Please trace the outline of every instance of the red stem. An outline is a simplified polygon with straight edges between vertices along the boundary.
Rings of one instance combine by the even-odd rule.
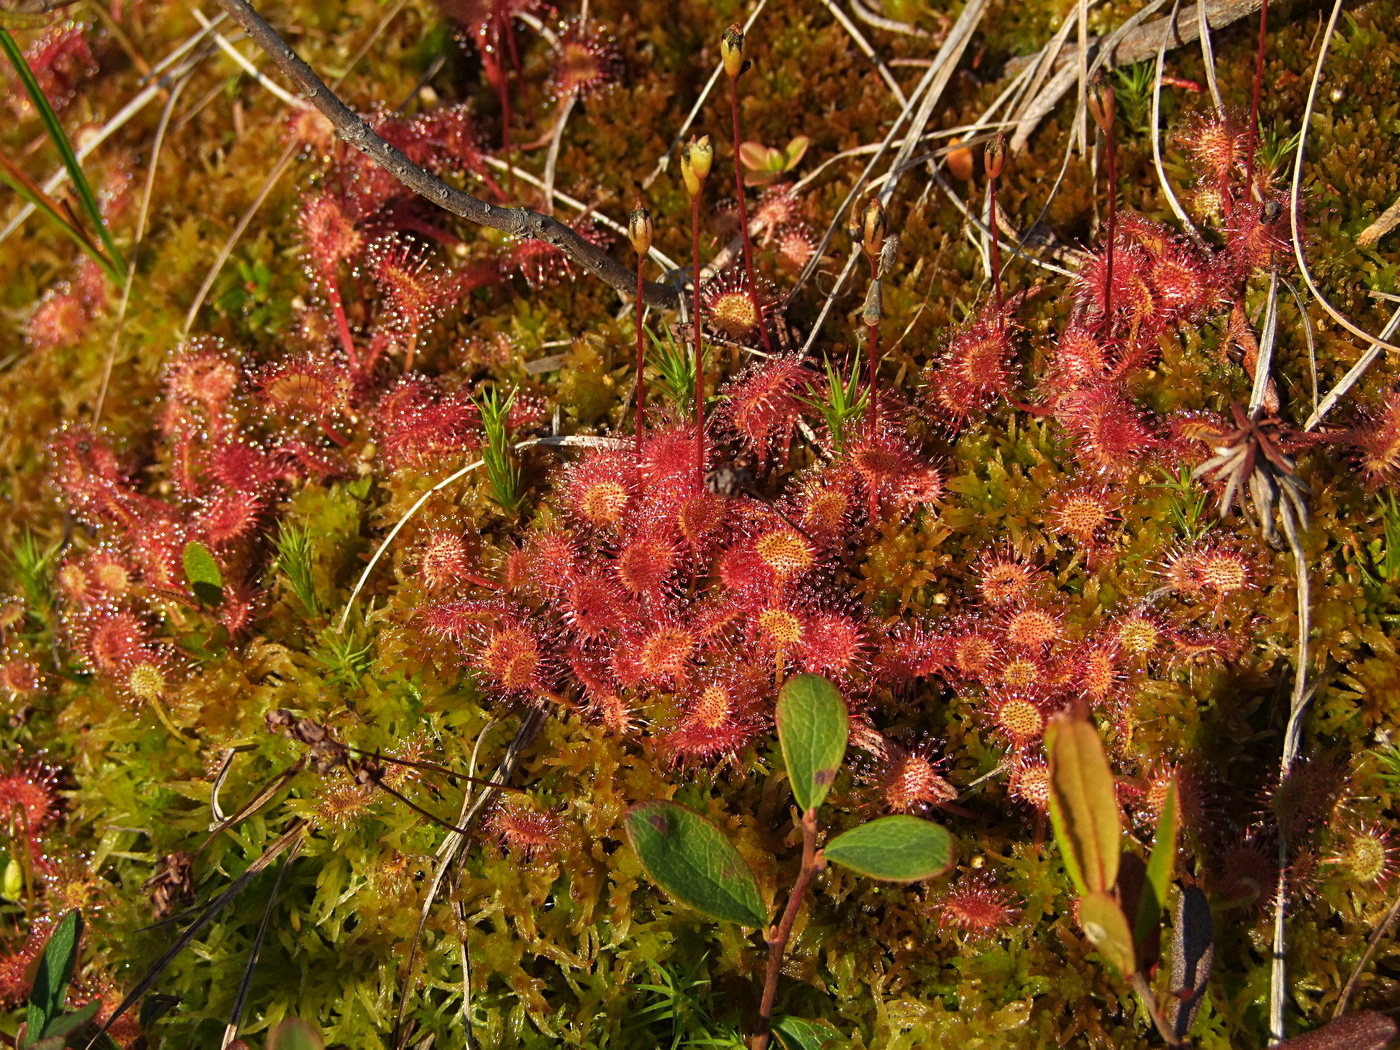
[[[878,351],[878,323],[867,325],[868,338],[867,343],[868,373],[870,405],[870,434],[874,437],[878,434],[879,422]],[[871,258],[869,262],[871,270],[871,279],[872,283],[878,279],[878,265],[876,259]],[[873,518],[875,502],[874,490],[872,487],[871,500]]]
[[[998,227],[996,197],[997,177],[989,179],[989,198],[990,206],[988,227],[990,232],[990,247],[993,285],[998,322],[998,332],[1004,328],[1003,298],[1000,275],[1001,267],[998,239]]]
[[[703,407],[703,361],[701,299],[700,285],[701,281],[699,240],[700,202],[701,195],[697,193],[692,198],[692,249],[694,304],[693,321],[695,349],[695,407],[696,429],[696,491],[703,491],[705,471],[705,445]]]
[[[766,352],[771,356],[774,352],[764,321],[759,299],[752,259],[752,252],[740,156],[740,130],[738,77],[731,77],[731,108],[736,192],[743,245],[743,258],[750,297]]]
[[[1113,125],[1111,123],[1106,132],[1106,162],[1109,193],[1108,204],[1107,239],[1107,259],[1104,292],[1104,320],[1111,325],[1112,309],[1112,285],[1116,228],[1116,160],[1115,141]]]
[[[771,1021],[783,956],[797,915],[809,887],[822,866],[817,857],[816,844],[817,828],[815,807],[803,813],[801,824],[803,835],[803,849],[801,867],[783,914],[768,938],[769,955],[756,1032],[752,1044],[752,1050],[766,1050],[770,1037]]]
[[[345,350],[351,375],[357,374],[359,364],[357,351],[355,347],[337,282],[334,273],[328,271],[325,275],[328,295],[341,340]]]
[[[1268,4],[1268,0],[1262,0],[1261,7],[1255,72],[1253,84],[1246,156],[1246,174],[1245,187],[1246,201],[1252,200],[1258,118],[1265,56]]]
[[[644,280],[643,276],[644,256],[639,253],[637,264],[636,331],[636,449],[639,456],[641,451],[644,417],[644,362],[643,317],[644,310],[643,295]]]

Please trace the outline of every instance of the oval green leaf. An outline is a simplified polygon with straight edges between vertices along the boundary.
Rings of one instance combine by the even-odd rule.
[[[783,1050],[827,1050],[831,1048],[846,1045],[848,1041],[828,1023],[813,1021],[788,1015],[782,1015],[773,1020],[772,1031]]]
[[[268,1043],[269,1050],[322,1050],[324,1043],[319,1033],[304,1021],[298,1018],[285,1018],[274,1029]]]
[[[740,854],[717,827],[701,815],[679,804],[660,800],[635,804],[626,817],[627,836],[650,877],[669,895],[713,918],[753,927],[767,926],[767,915],[755,876]]]
[[[892,816],[878,819],[858,826],[837,836],[823,850],[825,858],[874,879],[893,881],[914,881],[939,875],[951,866],[954,856],[953,840],[945,828],[920,818],[909,816]]]
[[[1063,855],[1066,869],[1079,895],[1108,892],[1115,887],[1121,851],[1122,823],[1112,773],[1097,728],[1084,717],[1061,714],[1052,719],[1046,731],[1046,745],[1049,757],[1049,811],[1056,840]]]
[[[800,808],[805,812],[820,805],[828,794],[845,754],[849,731],[849,715],[839,691],[829,680],[814,674],[801,674],[790,679],[781,689],[775,715],[780,745],[794,795]]]
[[[1086,937],[1107,961],[1125,977],[1131,975],[1136,970],[1136,963],[1132,932],[1127,918],[1118,902],[1106,893],[1092,892],[1079,899],[1079,920]]]
[[[223,581],[218,565],[209,549],[198,541],[191,541],[185,545],[182,556],[183,566],[192,591],[201,602],[207,605],[215,606],[221,603],[223,598]]]

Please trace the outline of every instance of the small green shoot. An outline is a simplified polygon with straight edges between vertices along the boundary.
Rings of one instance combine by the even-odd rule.
[[[1182,466],[1175,476],[1163,470],[1164,480],[1151,486],[1168,494],[1172,500],[1166,508],[1168,516],[1177,532],[1188,542],[1199,538],[1210,528],[1205,519],[1210,494],[1193,478],[1190,466]]]
[[[37,615],[46,615],[53,607],[53,564],[62,544],[56,543],[44,548],[29,529],[25,529],[16,536],[10,548],[1,554],[7,570],[19,584],[29,611]]]
[[[679,347],[670,328],[663,329],[663,335],[659,336],[649,327],[645,329],[653,348],[647,359],[647,363],[654,367],[659,376],[658,384],[669,402],[675,407],[679,417],[686,418],[691,412],[695,382],[695,360],[688,348]]]
[[[503,398],[495,387],[487,387],[474,399],[480,412],[486,440],[482,453],[493,498],[505,514],[516,513],[522,500],[520,467],[513,454],[507,430],[507,421],[516,395],[514,390]]]
[[[55,114],[17,43],[7,29],[0,27],[0,47],[15,70],[61,159],[77,194],[82,209],[101,242],[100,249],[69,207],[57,202],[34,183],[7,158],[0,158],[0,179],[28,202],[49,216],[94,260],[116,284],[126,278],[126,265],[112,238],[98,204],[97,199]]]
[[[794,169],[803,157],[811,141],[807,136],[800,135],[792,139],[783,149],[772,148],[757,142],[749,141],[741,143],[739,150],[739,158],[745,170],[744,181],[746,186],[765,185],[774,181],[782,175]]]
[[[831,436],[833,454],[838,455],[843,452],[848,438],[854,432],[867,407],[869,396],[869,389],[859,384],[858,371],[853,368],[848,378],[843,378],[831,360],[827,359],[825,363],[826,388],[822,396],[799,399],[819,412]]]
[[[315,551],[309,527],[288,522],[283,524],[278,535],[276,565],[308,615],[312,617],[320,616],[322,608],[315,586],[313,573]]]
[[[1383,581],[1390,583],[1400,580],[1400,506],[1393,491],[1377,498],[1377,511],[1384,537],[1369,544],[1369,552],[1376,572]]]
[[[1156,75],[1155,62],[1148,60],[1127,66],[1117,68],[1112,71],[1114,82],[1116,104],[1122,112],[1124,123],[1136,133],[1145,134],[1149,129],[1152,94]]]

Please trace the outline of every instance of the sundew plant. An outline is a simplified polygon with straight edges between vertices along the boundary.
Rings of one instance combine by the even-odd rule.
[[[1396,273],[1400,51],[1392,4],[1090,4],[842,0],[741,4],[424,0],[183,4],[0,2],[0,704],[0,1034],[14,1047],[969,1047],[1385,1048],[1396,1033],[1400,658],[1400,386]]]

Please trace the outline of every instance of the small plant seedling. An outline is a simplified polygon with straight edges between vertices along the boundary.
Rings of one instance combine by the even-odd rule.
[[[522,499],[520,468],[511,450],[507,430],[507,421],[515,399],[514,391],[502,398],[498,390],[490,388],[482,391],[475,400],[481,416],[486,442],[482,453],[493,498],[505,514],[514,514]]]
[[[792,1046],[820,1045],[833,1034],[827,1028],[794,1018],[772,1018],[786,942],[810,885],[829,860],[877,880],[905,882],[931,878],[947,870],[953,859],[952,838],[943,827],[912,816],[881,817],[840,833],[819,849],[818,811],[833,785],[845,755],[850,720],[841,694],[829,680],[812,673],[791,678],[780,691],[775,714],[780,748],[800,815],[803,840],[801,865],[781,916],[771,927],[759,880],[721,830],[703,816],[674,802],[660,800],[638,803],[628,812],[627,834],[649,876],[672,897],[715,919],[765,929],[769,955],[753,1048],[764,1050],[774,1029]]]
[[[800,135],[792,139],[783,149],[772,148],[755,141],[744,141],[739,148],[739,159],[746,170],[744,181],[747,186],[766,185],[794,169],[801,161],[810,143],[810,138]]]

